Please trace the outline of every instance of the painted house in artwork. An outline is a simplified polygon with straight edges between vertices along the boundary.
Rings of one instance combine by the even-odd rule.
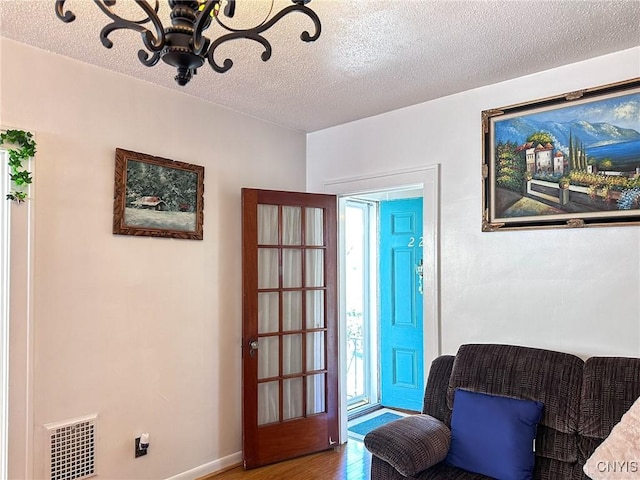
[[[552,174],[552,161],[553,147],[549,142],[547,144],[543,146],[540,144],[537,145],[535,149],[536,167],[536,173],[541,174]]]
[[[131,203],[132,205],[138,208],[160,210],[158,211],[166,210],[166,203],[157,196],[144,196]]]
[[[539,143],[536,145],[532,142],[528,142],[516,148],[516,152],[525,152],[526,170],[533,175],[538,174],[564,174],[564,154],[559,151],[553,156],[553,145],[550,143],[543,145]]]
[[[517,148],[517,152],[524,151],[526,160],[526,168],[529,173],[534,174],[536,170],[535,165],[535,148],[533,148],[533,142],[529,142]]]
[[[563,175],[565,170],[565,157],[563,153],[559,150],[557,150],[553,158],[553,168],[554,174],[559,175]]]

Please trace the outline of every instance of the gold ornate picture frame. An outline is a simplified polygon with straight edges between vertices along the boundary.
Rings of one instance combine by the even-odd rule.
[[[482,112],[483,144],[482,180],[483,184],[482,230],[487,232],[518,229],[635,225],[640,225],[640,77],[631,80]]]

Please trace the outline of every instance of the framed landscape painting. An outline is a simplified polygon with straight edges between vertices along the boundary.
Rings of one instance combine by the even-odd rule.
[[[113,234],[178,238],[203,240],[203,213],[204,167],[170,160],[117,148],[115,162],[114,213]]]
[[[482,231],[492,231],[518,229],[623,225],[640,225],[640,77],[627,81],[516,105],[483,111],[483,206]]]

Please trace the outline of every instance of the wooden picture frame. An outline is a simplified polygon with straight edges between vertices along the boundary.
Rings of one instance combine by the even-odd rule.
[[[113,234],[203,240],[203,215],[204,167],[117,148],[115,158],[114,209]]]
[[[640,225],[640,77],[626,81],[520,104],[482,111],[483,146],[482,183],[482,230],[487,232],[519,229]]]

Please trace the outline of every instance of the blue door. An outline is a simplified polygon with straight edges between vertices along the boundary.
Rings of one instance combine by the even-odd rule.
[[[380,252],[379,291],[380,305],[380,363],[381,403],[385,406],[420,411],[422,407],[424,387],[423,348],[423,312],[422,283],[417,268],[422,266],[422,198],[407,199],[381,202],[379,212]]]

